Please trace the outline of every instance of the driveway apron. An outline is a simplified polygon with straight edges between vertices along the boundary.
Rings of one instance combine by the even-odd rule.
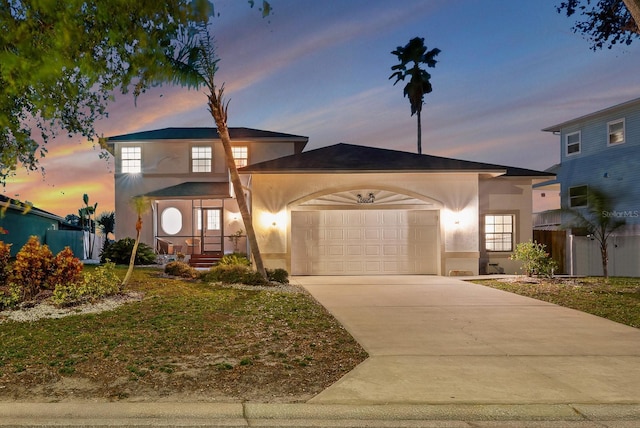
[[[452,278],[433,276],[320,276],[292,277],[292,282],[300,284],[328,309],[369,353],[369,358],[337,382],[309,402],[320,404],[376,404],[411,403],[450,404],[458,403],[479,404],[627,404],[640,403],[640,330],[570,309]]]

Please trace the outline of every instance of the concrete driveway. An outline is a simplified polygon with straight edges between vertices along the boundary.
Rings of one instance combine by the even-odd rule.
[[[640,404],[640,330],[570,309],[451,278],[431,276],[394,276],[342,277],[293,277],[292,282],[300,284],[331,312],[369,353],[371,357],[309,402],[320,404],[566,404],[572,403],[601,404]]]

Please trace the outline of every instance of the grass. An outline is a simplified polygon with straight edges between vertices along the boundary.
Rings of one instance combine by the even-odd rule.
[[[476,283],[578,310],[634,327],[640,328],[640,278],[613,277],[606,280],[601,277],[593,277],[562,279],[536,279],[520,277],[513,280],[491,280],[473,281]]]
[[[29,398],[39,395],[48,400],[64,399],[69,397],[112,400],[134,398],[138,399],[197,394],[200,400],[228,399],[266,401],[294,401],[307,399],[337,380],[366,357],[365,352],[326,310],[304,293],[288,293],[280,291],[242,290],[197,282],[164,278],[159,270],[137,268],[128,290],[144,293],[143,300],[128,303],[108,312],[74,315],[59,319],[44,319],[33,322],[3,322],[0,326],[0,397]],[[124,276],[124,266],[118,273]]]

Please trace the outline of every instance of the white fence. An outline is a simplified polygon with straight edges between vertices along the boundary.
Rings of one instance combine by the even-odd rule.
[[[640,235],[613,235],[608,240],[608,270],[609,276],[625,276],[640,277]],[[576,275],[599,276],[603,275],[602,261],[600,247],[600,243],[587,237],[581,236],[568,235],[567,238],[567,263],[569,274]]]

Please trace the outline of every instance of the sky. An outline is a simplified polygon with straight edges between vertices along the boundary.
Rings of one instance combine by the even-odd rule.
[[[271,0],[273,14],[266,19],[242,0],[213,0],[218,15],[212,23],[219,59],[218,83],[224,83],[230,101],[228,125],[309,136],[308,150],[343,142],[416,153],[416,116],[411,116],[409,101],[403,97],[403,82],[394,86],[389,77],[398,58],[390,53],[414,37],[423,37],[428,49],[440,48],[437,66],[429,69],[433,92],[426,95],[422,116],[422,146],[425,154],[542,170],[560,161],[560,138],[542,129],[640,96],[640,43],[592,52],[589,41],[571,30],[574,20],[556,12],[557,0],[515,1],[499,0]],[[97,213],[114,210],[113,160],[99,159],[99,149],[91,142],[62,134],[46,145],[50,153],[40,162],[46,174],[20,171],[3,188],[5,196],[33,203],[36,207],[63,216],[75,213],[83,206],[82,195],[88,193],[91,204],[98,202]],[[95,123],[99,135],[110,136],[168,127],[214,127],[204,92],[163,85],[147,92],[134,103],[132,95],[117,94],[108,116]]]

